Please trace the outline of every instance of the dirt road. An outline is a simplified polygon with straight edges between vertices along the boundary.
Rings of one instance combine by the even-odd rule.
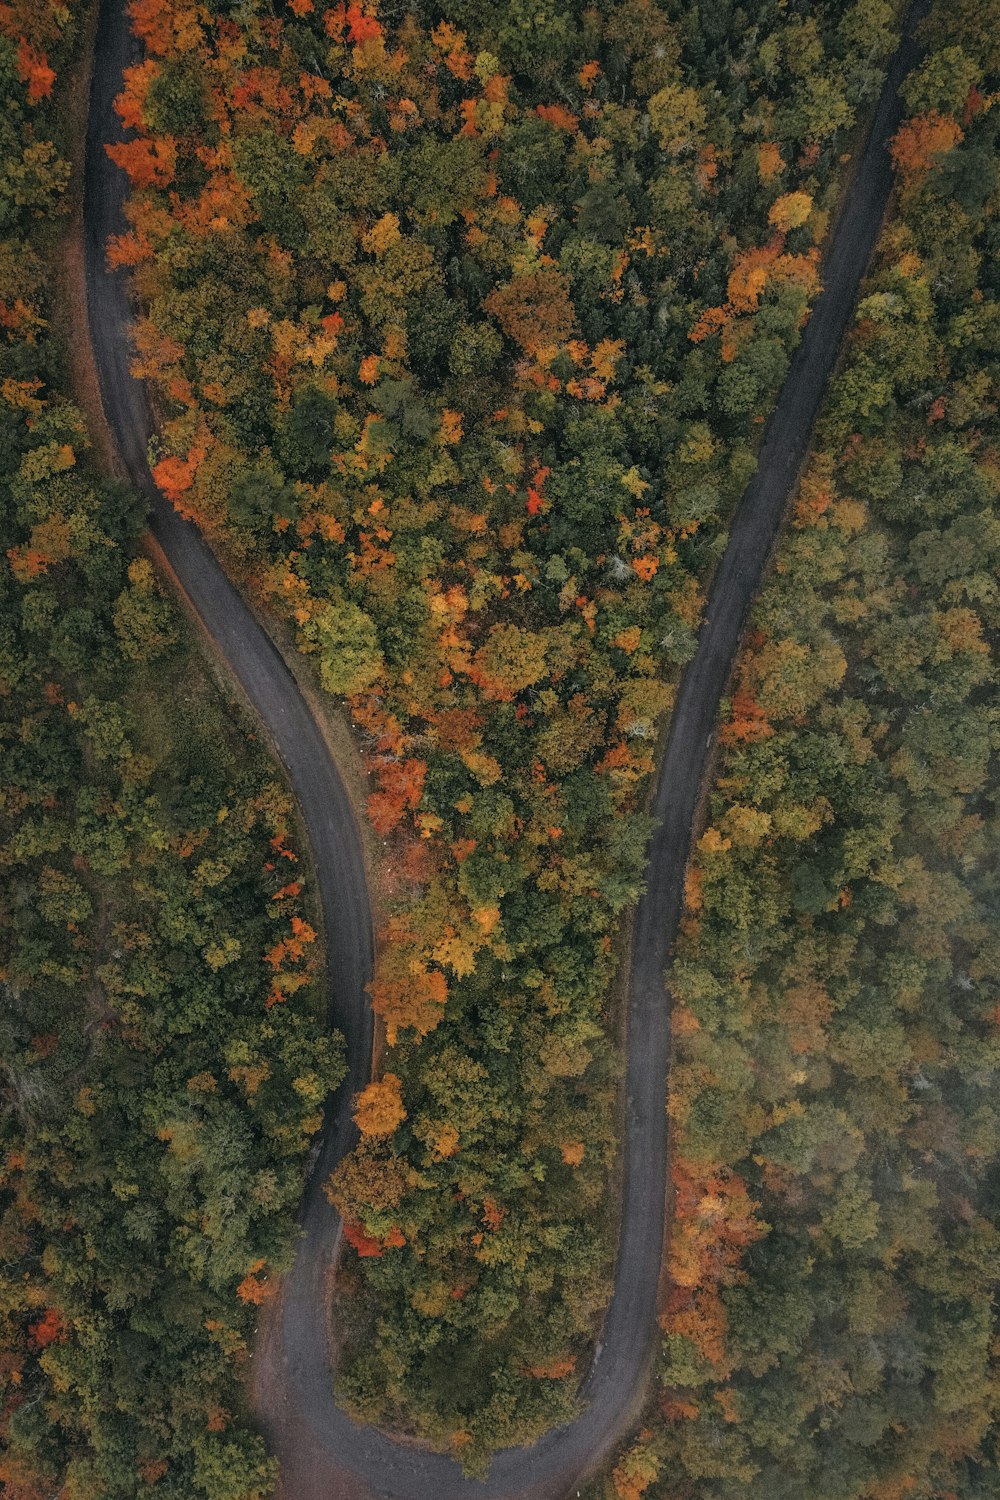
[[[713,586],[696,653],[682,679],[656,793],[657,828],[650,843],[647,888],[636,913],[628,1006],[627,1114],[623,1143],[624,1196],[614,1292],[598,1353],[584,1388],[584,1414],[529,1449],[499,1453],[486,1483],[465,1479],[450,1459],[406,1446],[352,1422],[333,1402],[324,1326],[324,1288],[339,1225],[319,1186],[353,1140],[348,1095],[366,1083],[373,1025],[364,987],[370,976],[372,938],[360,843],[344,790],[326,745],[281,657],[201,539],[157,494],[145,458],[152,422],[144,390],[128,373],[130,309],[125,278],[105,273],[106,236],[123,228],[124,179],[106,157],[102,143],[122,137],[111,103],[135,49],[126,27],[123,0],[102,0],[87,143],[86,219],[89,316],[104,405],[126,473],[149,502],[152,529],[182,586],[264,723],[303,809],[320,886],[329,967],[330,1019],[348,1038],[349,1078],[327,1112],[319,1158],[306,1193],[299,1250],[266,1344],[257,1353],[261,1421],[281,1462],[286,1500],[379,1496],[404,1500],[561,1500],[611,1450],[640,1408],[658,1339],[655,1313],[664,1224],[669,1007],[663,979],[677,924],[693,821],[719,708],[751,601],[759,587],[876,239],[892,184],[886,143],[902,116],[897,87],[918,56],[912,31],[928,0],[913,5],[826,259],[824,285],[765,433],[757,471],[740,504]]]

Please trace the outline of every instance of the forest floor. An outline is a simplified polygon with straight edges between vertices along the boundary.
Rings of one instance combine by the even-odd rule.
[[[103,143],[121,136],[112,103],[135,51],[122,0],[101,0],[86,153],[85,249],[90,327],[104,407],[123,468],[150,504],[151,531],[194,610],[264,723],[291,780],[308,830],[324,916],[331,1020],[347,1037],[348,1078],[327,1112],[321,1147],[305,1199],[299,1250],[256,1356],[256,1392],[262,1424],[281,1463],[283,1490],[289,1500],[390,1496],[405,1500],[557,1500],[604,1459],[642,1409],[658,1338],[656,1309],[663,1237],[667,1149],[665,1101],[669,1060],[669,1007],[663,980],[681,908],[683,883],[700,791],[710,759],[717,716],[752,599],[761,584],[888,202],[893,179],[886,144],[902,119],[898,88],[919,55],[913,34],[926,0],[912,6],[826,258],[825,282],[766,430],[756,473],[741,501],[711,592],[697,650],[681,681],[657,783],[646,889],[635,913],[628,991],[628,1047],[623,1153],[623,1209],[613,1297],[592,1369],[581,1392],[587,1407],[579,1418],[529,1449],[499,1453],[485,1482],[466,1478],[449,1458],[401,1443],[352,1422],[333,1400],[324,1309],[339,1224],[321,1185],[355,1137],[347,1101],[370,1077],[373,1027],[366,986],[371,973],[372,925],[361,837],[328,741],[286,662],[201,537],[156,491],[145,457],[153,423],[145,390],[129,373],[129,299],[124,277],[106,273],[104,249],[108,235],[122,229],[126,181],[105,155]]]

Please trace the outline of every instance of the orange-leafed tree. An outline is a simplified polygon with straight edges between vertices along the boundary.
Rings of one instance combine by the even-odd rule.
[[[415,810],[420,804],[427,766],[425,761],[415,758],[377,763],[374,769],[379,788],[368,797],[368,813],[374,827],[381,834],[388,834],[401,823],[406,812]]]
[[[271,1297],[275,1289],[274,1284],[261,1274],[265,1267],[266,1261],[262,1258],[254,1261],[249,1267],[246,1275],[237,1287],[237,1295],[241,1302],[253,1305],[261,1305]]]
[[[559,346],[571,337],[575,324],[575,315],[569,292],[569,282],[561,271],[553,267],[547,267],[522,276],[490,293],[484,304],[510,338],[528,353],[534,353],[544,346]]]
[[[891,150],[893,160],[905,183],[912,184],[925,176],[938,157],[953,149],[964,137],[962,127],[955,118],[933,108],[924,114],[915,116],[903,124],[892,141]]]
[[[29,102],[37,103],[51,95],[56,76],[55,72],[49,64],[46,55],[22,37],[17,54],[17,65],[19,77],[26,85]]]
[[[353,1117],[363,1137],[381,1137],[391,1135],[408,1115],[402,1100],[402,1084],[398,1074],[386,1073],[381,1080],[371,1083],[357,1095]]]
[[[391,935],[394,923],[389,923],[371,989],[374,1010],[384,1022],[390,1044],[394,1044],[402,1030],[413,1030],[419,1035],[426,1035],[441,1022],[448,993],[447,979],[440,969],[430,967],[419,947],[403,933],[394,939]]]

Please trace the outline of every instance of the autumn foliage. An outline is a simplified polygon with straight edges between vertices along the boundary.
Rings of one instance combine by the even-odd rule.
[[[993,848],[996,833],[995,746],[972,729],[997,703],[995,613],[979,590],[999,546],[996,418],[962,399],[996,362],[997,285],[981,254],[995,240],[997,201],[970,188],[996,151],[999,122],[973,108],[963,123],[933,107],[908,120],[892,144],[901,187],[791,510],[791,523],[754,610],[721,728],[719,765],[686,883],[684,921],[670,977],[674,1047],[670,1089],[672,1200],[659,1412],[612,1470],[617,1496],[781,1493],[893,1500],[919,1495],[974,1497],[991,1471],[998,1390],[992,1269],[998,1230],[990,1181],[998,1143],[992,1092],[997,1020]],[[913,100],[968,94],[978,48],[992,49],[974,87],[979,100],[996,88],[997,49],[981,29],[978,6],[935,10],[929,55],[907,87]],[[756,261],[722,313],[701,320],[700,336],[731,335],[736,300],[755,295]],[[962,291],[952,281],[956,265],[976,267]]]
[[[507,286],[497,288],[485,300],[484,305],[496,318],[503,331],[527,353],[537,353],[540,348],[551,346],[557,347],[568,340],[573,329],[574,313],[568,294],[568,282],[555,268],[539,270],[522,276]]]
[[[5,996],[0,1055],[5,1097],[0,1117],[0,1487],[10,1500],[157,1494],[260,1500],[272,1489],[272,1465],[245,1409],[248,1342],[287,1255],[306,1153],[342,1071],[337,1040],[327,1034],[311,984],[315,944],[305,881],[291,880],[290,801],[269,759],[205,671],[166,587],[136,544],[145,524],[138,498],[99,476],[84,421],[64,384],[72,363],[58,333],[67,326],[66,238],[78,111],[70,115],[67,79],[82,76],[84,17],[79,6],[19,0],[0,6],[3,238],[0,250],[0,607],[4,636],[0,712],[4,773],[0,818],[0,884],[0,968]],[[121,244],[121,262],[136,265],[152,247],[139,236]]]
[[[911,184],[923,177],[939,157],[953,149],[963,138],[963,131],[958,121],[934,109],[926,114],[912,118],[903,125],[894,137],[891,149],[894,162],[905,184]]]
[[[262,605],[280,612],[325,689],[346,700],[368,777],[367,805],[385,908],[371,997],[386,1034],[385,1076],[357,1099],[361,1142],[330,1187],[344,1218],[349,1296],[337,1310],[355,1328],[339,1389],[359,1417],[406,1421],[476,1465],[492,1447],[522,1443],[571,1413],[580,1360],[606,1299],[613,1237],[604,1213],[615,1101],[608,994],[622,915],[639,888],[647,829],[643,803],[673,680],[694,647],[707,567],[752,463],[752,450],[820,281],[820,248],[855,107],[866,95],[889,32],[865,4],[757,7],[751,47],[743,11],[721,6],[708,51],[689,12],[635,0],[568,8],[557,24],[478,4],[403,13],[365,2],[208,12],[183,0],[137,0],[131,12],[146,55],[126,79],[118,109],[131,134],[115,156],[131,180],[128,228],[109,253],[132,270],[139,305],[136,371],[153,385],[163,417],[154,471],[162,492],[237,558]],[[743,750],[766,749],[787,702],[808,703],[808,666],[774,634],[760,678],[741,683],[725,738]],[[702,1195],[726,1200],[704,1232],[748,1233],[736,1179],[718,1167]],[[734,850],[761,847],[769,833],[749,803],[718,834]],[[626,1496],[649,1489],[657,1466],[647,1451],[614,1480]],[[288,925],[261,952],[278,957],[269,1015],[280,1015]],[[845,669],[833,652],[820,661],[819,686]],[[795,826],[825,826],[814,797]],[[721,1294],[696,1302],[717,1327]],[[428,1380],[429,1358],[460,1376]]]
[[[401,1080],[394,1074],[386,1072],[380,1080],[369,1085],[358,1095],[355,1103],[354,1118],[363,1137],[390,1136],[408,1115],[402,1101]]]
[[[26,86],[28,100],[34,104],[51,95],[56,76],[54,71],[49,65],[45,55],[23,37],[19,42],[17,56],[17,66],[19,76]]]

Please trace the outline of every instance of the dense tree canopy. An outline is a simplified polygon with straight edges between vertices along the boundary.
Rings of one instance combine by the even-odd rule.
[[[618,1069],[607,1002],[620,917],[637,893],[646,828],[642,803],[672,676],[692,651],[702,588],[819,275],[819,256],[849,126],[876,86],[893,31],[889,4],[665,5],[629,0],[587,6],[447,4],[410,14],[366,3],[215,10],[174,0],[141,0],[131,11],[146,50],[118,104],[133,136],[111,153],[133,180],[129,231],[110,247],[113,260],[133,266],[139,303],[137,368],[157,386],[165,413],[155,474],[164,493],[205,528],[266,604],[286,614],[326,688],[348,696],[372,780],[369,816],[384,840],[387,915],[373,997],[391,1046],[386,1083],[358,1104],[364,1142],[331,1184],[359,1257],[347,1257],[339,1316],[349,1324],[339,1390],[358,1414],[415,1430],[477,1462],[488,1448],[530,1438],[571,1410],[584,1352],[607,1300],[614,1212],[607,1199]]]
[[[707,580],[812,297],[854,121],[873,96],[895,29],[889,0],[619,0],[393,5],[132,0],[143,53],[117,104],[129,138],[108,150],[132,181],[128,228],[108,249],[135,276],[137,361],[163,416],[152,468],[163,495],[199,523],[262,606],[283,616],[323,689],[346,700],[366,760],[384,920],[372,997],[387,1039],[382,1073],[352,1103],[361,1141],[326,1186],[344,1217],[338,1392],[354,1413],[451,1449],[470,1467],[568,1416],[611,1286],[619,1061],[613,991],[621,924],[642,879],[646,788],[677,672],[692,655]],[[624,1500],[975,1500],[995,1494],[995,1347],[997,595],[998,43],[986,6],[958,0],[932,9],[927,59],[905,85],[908,117],[893,144],[900,195],[725,709],[720,767],[687,882],[683,936],[673,969],[672,1224],[661,1380],[645,1428],[597,1487]],[[52,329],[53,258],[71,183],[62,88],[77,26],[66,7],[22,0],[0,8],[0,371],[4,782],[0,810],[3,1119],[0,1476],[13,1496],[263,1498],[274,1473],[242,1410],[247,1341],[286,1261],[305,1152],[341,1063],[317,1003],[319,944],[290,804],[238,709],[209,686],[138,538],[132,498],[95,478]]]
[[[338,1047],[325,1034],[290,802],[238,708],[221,700],[136,542],[142,520],[132,496],[95,478],[82,416],[66,397],[64,354],[52,332],[54,270],[68,179],[61,81],[74,47],[74,22],[61,5],[0,11],[3,182],[14,185],[0,243],[0,872],[0,983],[4,992],[0,1043],[0,1480],[11,1499],[131,1500],[151,1486],[177,1500],[253,1500],[270,1492],[273,1468],[247,1418],[241,1379],[260,1304],[286,1260],[305,1155],[326,1095],[342,1073]]]
[[[997,940],[998,729],[998,354],[1000,213],[995,39],[983,37],[976,7],[947,6],[934,13],[927,58],[905,87],[911,116],[893,144],[901,188],[771,579],[758,604],[722,733],[724,752],[688,884],[684,935],[671,976],[677,1054],[671,1081],[674,1208],[661,1396],[655,1418],[613,1471],[619,1500],[811,1498],[815,1500],[981,1500],[998,1492],[995,1437],[1000,1385],[996,1360],[998,975]]]

